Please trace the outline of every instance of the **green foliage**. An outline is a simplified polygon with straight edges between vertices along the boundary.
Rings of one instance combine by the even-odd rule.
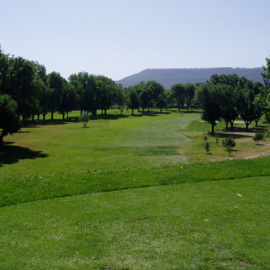
[[[210,146],[209,142],[206,141],[204,144],[204,148],[207,153],[211,152],[210,151]]]
[[[85,128],[89,120],[89,113],[85,111],[83,111],[79,118],[81,122],[82,121]]]
[[[132,111],[132,116],[134,113],[134,109],[138,109],[139,107],[139,100],[138,95],[136,91],[133,90],[129,93],[128,106]]]
[[[172,85],[171,88],[172,95],[176,101],[177,106],[178,110],[179,112],[180,110],[180,108],[184,106],[186,100],[185,99],[185,86],[182,84],[174,84],[176,85]]]
[[[222,114],[221,103],[222,97],[222,93],[220,90],[220,86],[218,86],[211,84],[205,84],[201,85],[196,94],[196,98],[198,103],[201,104],[202,108],[203,108],[202,119],[211,124],[212,130],[211,128],[211,133],[214,134],[214,126],[216,125],[216,121],[220,120]]]
[[[252,137],[255,142],[256,140],[257,145],[259,142],[260,141],[264,139],[264,134],[260,132],[256,132],[254,137]]]
[[[231,137],[228,137],[222,140],[222,142],[223,146],[226,152],[227,151],[229,155],[230,157],[230,155],[233,150],[233,149],[236,145],[236,144],[235,140]]]
[[[238,90],[237,97],[238,110],[241,117],[244,121],[246,125],[246,129],[248,132],[248,128],[251,122],[256,119],[256,107],[254,103],[255,95],[255,93],[252,87],[245,87]]]
[[[19,124],[19,118],[17,112],[17,103],[8,95],[3,94],[5,95],[0,95],[0,148],[3,144],[3,137],[9,134],[12,134],[18,131],[20,127]]]

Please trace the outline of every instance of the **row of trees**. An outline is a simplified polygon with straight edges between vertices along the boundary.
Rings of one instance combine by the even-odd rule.
[[[124,108],[130,108],[133,115],[135,109],[140,110],[144,113],[155,106],[161,110],[171,105],[177,106],[178,110],[184,106],[190,107],[195,105],[203,107],[203,119],[212,124],[213,133],[215,122],[221,118],[232,125],[239,113],[248,126],[252,120],[257,121],[263,112],[270,116],[269,80],[270,74],[269,68],[270,64],[268,58],[264,76],[265,86],[249,81],[245,78],[240,78],[236,75],[213,75],[208,83],[202,84],[176,84],[166,91],[160,83],[153,81],[144,82],[125,89],[110,79],[104,76],[96,76],[83,72],[73,74],[66,80],[57,72],[46,73],[46,68],[39,63],[27,60],[21,57],[15,57],[4,54],[0,47],[0,145],[5,135],[16,131],[19,127],[19,118],[25,123],[36,115],[39,120],[42,115],[44,121],[49,112],[52,120],[56,112],[61,113],[64,119],[70,111],[75,110],[86,111],[96,115],[98,110],[105,114],[113,106],[117,106],[122,114]]]
[[[255,121],[257,126],[257,124],[262,115],[263,107],[256,101],[256,97],[261,96],[265,96],[265,87],[260,83],[249,81],[244,77],[240,78],[236,74],[231,75],[213,75],[210,80],[210,81],[200,86],[196,93],[196,99],[203,111],[202,115],[202,119],[210,123],[212,127],[211,133],[214,133],[214,129],[216,122],[222,119],[225,121],[227,129],[229,124],[233,127],[233,123],[239,114],[244,121],[247,131],[251,122]]]
[[[46,68],[39,63],[27,60],[21,57],[11,57],[3,53],[0,48],[0,95],[7,94],[17,102],[17,114],[22,117],[24,122],[37,115],[38,120],[42,114],[44,121],[47,114],[51,113],[52,120],[55,112],[61,113],[64,119],[67,114],[71,111],[77,109],[90,112],[95,116],[98,109],[102,110],[102,113],[106,114],[107,110],[116,104],[122,112],[124,107],[131,108],[133,114],[133,110],[142,108],[143,113],[147,108],[148,112],[152,107],[157,106],[161,110],[167,107],[169,103],[176,102],[178,107],[182,106],[190,103],[194,95],[195,86],[191,85],[176,85],[172,90],[173,94],[166,91],[162,85],[154,81],[139,84],[127,89],[124,89],[113,81],[105,76],[97,76],[91,75],[86,72],[81,72],[77,74],[73,74],[66,80],[57,72],[46,73]]]

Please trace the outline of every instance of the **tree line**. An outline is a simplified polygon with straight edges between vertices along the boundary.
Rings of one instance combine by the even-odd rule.
[[[4,54],[0,47],[0,146],[3,142],[3,137],[19,130],[21,118],[23,124],[36,116],[39,121],[40,117],[45,121],[49,112],[52,121],[55,113],[61,113],[64,120],[72,110],[89,111],[94,117],[100,109],[102,114],[107,114],[107,110],[116,106],[122,114],[125,108],[131,109],[132,116],[135,109],[144,112],[148,112],[154,107],[161,111],[169,106],[176,106],[179,110],[185,106],[189,108],[199,105],[203,110],[202,118],[212,124],[213,133],[215,122],[221,118],[225,120],[227,128],[230,122],[231,126],[239,113],[246,123],[247,128],[251,121],[258,121],[262,113],[270,114],[269,85],[269,59],[267,59],[264,76],[265,84],[253,83],[244,77],[240,78],[236,75],[213,75],[207,83],[195,84],[178,84],[172,85],[171,89],[167,90],[159,83],[155,81],[142,82],[132,87],[124,88],[105,76],[97,76],[82,72],[70,75],[67,80],[55,71],[47,74],[45,67],[37,62],[27,60],[21,57],[16,57]]]

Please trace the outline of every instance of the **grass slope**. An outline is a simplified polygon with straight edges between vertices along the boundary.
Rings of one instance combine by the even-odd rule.
[[[0,209],[0,243],[1,247],[0,264],[0,269],[136,269],[270,269],[269,261],[270,255],[270,239],[269,230],[270,222],[269,177],[256,177],[243,179],[194,183],[188,183],[172,186],[154,187],[70,197],[22,204]]]
[[[100,269],[104,270],[145,269],[270,269],[269,261],[270,255],[269,214],[270,156],[245,160],[237,158],[249,155],[267,154],[269,150],[268,139],[256,147],[252,141],[253,130],[248,133],[243,133],[241,124],[237,124],[234,135],[237,140],[237,148],[229,159],[220,146],[216,144],[214,136],[208,138],[211,145],[211,154],[205,154],[202,145],[202,134],[208,132],[208,125],[199,121],[199,114],[195,113],[180,114],[172,113],[116,117],[112,115],[90,121],[89,128],[84,129],[76,120],[74,111],[71,122],[56,122],[52,125],[33,126],[22,129],[22,132],[8,138],[9,142],[0,154],[0,269]],[[223,123],[218,123],[216,130],[223,136],[229,136],[223,129]],[[210,160],[223,160],[214,162]]]

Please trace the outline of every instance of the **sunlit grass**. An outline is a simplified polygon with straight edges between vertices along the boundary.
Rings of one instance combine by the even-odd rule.
[[[158,269],[269,269],[270,239],[269,231],[270,219],[269,182],[269,177],[256,177],[248,179],[206,182],[168,186],[137,189],[107,193],[103,193],[28,203],[0,209],[0,242],[1,246],[0,261],[0,269]]]
[[[221,137],[217,145],[216,137],[208,135],[209,125],[201,121],[199,113],[184,113],[169,112],[161,114],[142,115],[136,112],[136,117],[125,111],[123,117],[116,115],[117,110],[111,110],[106,117],[100,115],[89,121],[86,129],[78,120],[79,112],[72,112],[68,121],[62,122],[58,114],[55,121],[37,122],[6,138],[7,143],[0,154],[0,269],[100,269],[105,270],[152,269],[269,269],[270,236],[268,230],[270,223],[269,201],[270,157],[267,157],[270,148],[268,137],[257,146],[251,138],[256,129],[252,124],[250,132],[246,133],[241,122],[236,123],[232,134],[224,130],[224,122],[217,124],[216,131]],[[221,145],[224,136],[233,136],[237,142],[230,158]],[[207,136],[211,151],[208,155],[203,148],[203,136]],[[267,127],[261,120],[259,130]],[[246,159],[257,156],[267,156],[254,159]]]

